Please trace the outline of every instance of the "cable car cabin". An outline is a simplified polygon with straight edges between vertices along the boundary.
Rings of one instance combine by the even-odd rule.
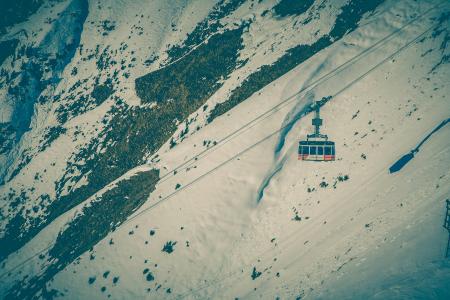
[[[317,161],[335,161],[335,143],[331,141],[311,141],[300,141],[298,151],[298,160]]]
[[[332,141],[328,141],[327,135],[321,134],[320,131],[320,126],[322,126],[322,120],[320,117],[320,107],[319,103],[316,103],[314,108],[315,110],[315,116],[312,120],[312,124],[315,128],[314,134],[307,135],[307,141],[299,141],[298,156],[298,160],[317,161],[335,161],[335,143]]]

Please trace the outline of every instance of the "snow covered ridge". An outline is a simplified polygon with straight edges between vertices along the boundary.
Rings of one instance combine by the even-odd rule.
[[[1,241],[2,272],[0,296],[14,298],[49,297],[53,295],[81,298],[148,296],[156,298],[304,297],[320,291],[335,291],[331,279],[376,253],[362,245],[367,244],[383,250],[383,243],[407,241],[406,237],[394,238],[404,221],[419,227],[420,222],[430,225],[438,212],[438,202],[448,191],[448,146],[444,127],[394,179],[379,175],[449,114],[444,77],[448,78],[448,4],[435,8],[438,2],[306,1],[295,7],[284,1],[189,1],[134,1],[125,5],[122,1],[88,2],[60,1],[51,10],[44,6],[25,23],[12,27],[0,41],[14,49],[14,37],[19,36],[14,55],[7,55],[2,65],[1,97],[10,100],[10,74],[31,59],[39,61],[34,51],[17,58],[20,45],[52,45],[46,53],[61,52],[61,45],[76,44],[58,64],[43,64],[44,73],[33,82],[45,80],[46,89],[38,89],[28,127],[17,135],[10,125],[14,115],[11,104],[0,105],[6,121],[2,122],[8,147],[2,147],[2,203]],[[309,121],[305,113],[311,101],[332,95],[325,108],[326,131],[338,142],[339,160],[331,165],[303,165],[294,160],[298,136],[306,133]],[[381,39],[383,43],[315,86],[317,79]],[[228,140],[227,135],[291,96],[299,101],[287,102]],[[61,22],[83,23],[80,34],[63,32]],[[426,182],[405,174],[411,168],[431,174]],[[416,182],[414,199],[405,198],[408,182]],[[328,239],[333,231],[321,224],[335,224],[341,240]],[[437,250],[428,256],[412,256],[419,264],[439,255]],[[278,140],[266,139],[267,135],[291,123],[289,129],[274,135]],[[256,205],[258,190],[267,177],[260,205]],[[416,216],[421,206],[430,208],[425,216]],[[373,194],[361,189],[370,179]],[[433,231],[434,244],[439,247],[437,231]],[[44,43],[47,31],[53,39]],[[309,85],[315,88],[295,94]],[[392,149],[392,141],[403,141]],[[321,290],[324,280],[331,284]],[[397,31],[392,39],[382,39]],[[392,204],[392,213],[384,212]],[[398,270],[412,271],[408,266]],[[41,32],[39,24],[47,24]]]

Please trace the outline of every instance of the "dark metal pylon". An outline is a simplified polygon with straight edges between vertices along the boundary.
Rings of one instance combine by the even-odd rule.
[[[328,139],[327,135],[321,134],[320,131],[320,126],[322,126],[323,122],[323,121],[320,117],[320,103],[316,102],[314,105],[315,116],[312,120],[312,125],[313,125],[315,129],[313,134],[309,135],[307,135],[307,139],[314,138],[321,138],[327,140],[329,140]]]
[[[450,257],[450,201],[448,198],[446,201],[446,212],[444,222],[444,228],[448,230],[449,234],[445,257],[447,258]]]

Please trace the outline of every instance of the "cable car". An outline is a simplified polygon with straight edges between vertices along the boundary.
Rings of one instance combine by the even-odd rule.
[[[298,156],[298,160],[315,161],[335,161],[335,144],[333,141],[329,141],[327,135],[321,134],[320,131],[320,127],[322,124],[322,120],[320,117],[320,106],[317,102],[315,105],[315,116],[312,120],[312,125],[316,128],[313,134],[307,136],[307,141],[299,141]]]

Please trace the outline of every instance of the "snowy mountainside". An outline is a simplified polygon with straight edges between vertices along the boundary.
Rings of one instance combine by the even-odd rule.
[[[450,5],[446,2],[432,1],[287,1],[102,1],[70,0],[43,2],[36,12],[8,27],[0,38],[3,60],[0,71],[1,154],[0,291],[1,298],[172,298],[374,298],[429,295],[437,297],[450,295],[445,283],[450,279],[449,264],[442,259],[447,237],[442,227],[443,201],[449,194],[450,129],[448,125],[436,132],[400,172],[388,174],[389,166],[412,149],[442,121],[449,118],[448,75]],[[337,143],[337,161],[320,163],[297,161],[297,142],[311,131],[311,103],[322,99],[323,130]],[[417,285],[426,278],[430,284]]]

